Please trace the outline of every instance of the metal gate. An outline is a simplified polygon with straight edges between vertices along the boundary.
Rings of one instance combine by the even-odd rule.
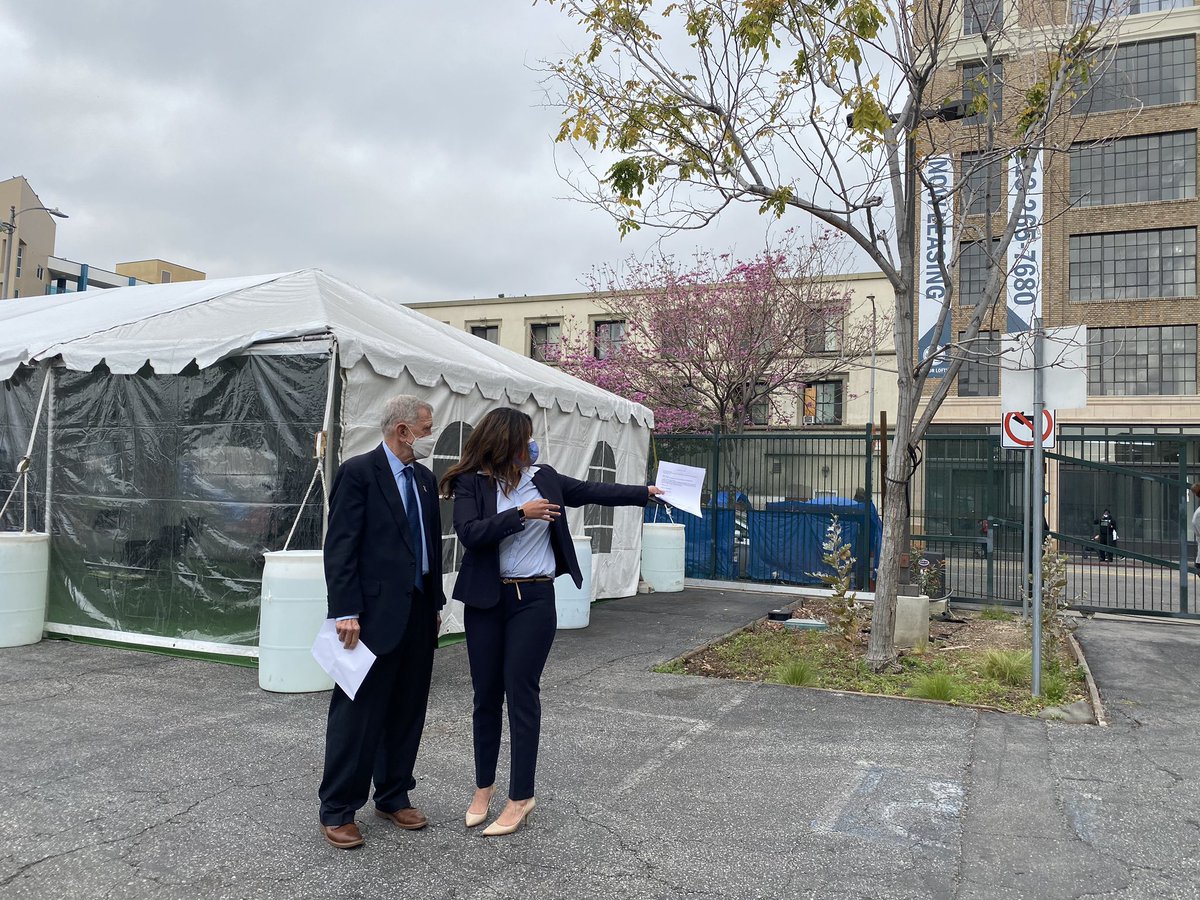
[[[1067,597],[1081,610],[1192,617],[1199,583],[1187,565],[1195,550],[1189,542],[1188,485],[1200,448],[1200,438],[1182,435],[1129,434],[1060,437],[1060,452],[1047,452],[1049,536],[1067,559]],[[945,553],[948,586],[951,598],[1003,604],[1019,603],[1028,583],[1030,560],[1040,556],[1028,552],[1021,510],[1027,475],[1023,451],[1003,450],[998,435],[931,435],[926,438],[924,463],[918,471],[913,531],[914,549]],[[1106,507],[1116,522],[1117,539],[1110,543],[1100,521]]]

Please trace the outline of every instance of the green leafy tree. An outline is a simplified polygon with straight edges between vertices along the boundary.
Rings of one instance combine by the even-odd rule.
[[[1095,63],[1097,49],[1112,41],[1099,10],[1080,24],[1062,24],[1064,5],[1056,0],[1030,0],[996,16],[983,16],[989,0],[970,0],[971,35],[964,35],[964,7],[959,0],[898,6],[887,0],[545,0],[580,26],[588,46],[574,56],[549,64],[551,91],[563,114],[558,140],[575,148],[582,168],[567,176],[583,197],[610,213],[622,233],[648,226],[676,229],[703,227],[734,203],[749,203],[773,218],[800,213],[845,233],[889,281],[896,297],[892,321],[900,393],[886,468],[890,497],[906,498],[922,438],[1005,288],[1007,249],[1019,227],[1038,149],[1068,146],[1082,118],[1065,114]],[[917,237],[919,226],[983,242],[991,262],[986,284],[955,321],[961,335],[922,360],[915,358],[913,310],[918,286]],[[896,597],[909,513],[905,501],[887,503],[868,661],[878,671],[893,664]],[[959,244],[930,249],[945,288],[935,335],[951,320]],[[959,169],[953,189],[937,195],[923,163],[935,146],[938,156],[953,156]],[[1022,163],[1007,215],[1002,213],[991,174],[1011,157]],[[955,62],[970,54],[986,63],[965,96]],[[1010,53],[1019,47],[1023,65],[995,66],[997,51]],[[967,222],[968,210],[981,203],[1000,212]],[[940,120],[965,114],[975,121],[952,125]],[[927,221],[918,221],[922,196],[930,206]],[[931,379],[931,367],[946,364],[945,376]],[[999,109],[1001,88],[1008,110]]]

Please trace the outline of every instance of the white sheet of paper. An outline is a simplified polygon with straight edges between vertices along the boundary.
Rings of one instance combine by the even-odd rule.
[[[660,461],[655,484],[664,491],[660,498],[675,508],[699,517],[702,513],[701,506],[701,494],[706,474],[706,469]]]
[[[353,650],[346,650],[337,634],[334,619],[326,619],[319,631],[310,652],[324,671],[337,683],[352,701],[355,697],[357,692],[376,658],[375,654],[364,644],[360,641]]]

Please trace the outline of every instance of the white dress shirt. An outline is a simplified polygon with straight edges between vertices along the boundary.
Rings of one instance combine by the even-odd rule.
[[[523,530],[502,540],[499,545],[500,574],[502,578],[523,578],[545,576],[554,577],[556,565],[550,538],[550,522],[526,519]],[[498,484],[496,489],[497,513],[501,513],[533,500],[544,499],[532,480],[539,467],[533,466],[522,470],[519,485],[506,496]]]

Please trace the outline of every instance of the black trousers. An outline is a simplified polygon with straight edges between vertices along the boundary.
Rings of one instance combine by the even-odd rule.
[[[415,787],[414,766],[426,715],[436,636],[436,614],[422,592],[415,593],[405,635],[394,650],[378,657],[352,701],[340,688],[335,686],[328,713],[324,773],[319,791],[321,823],[332,827],[352,822],[358,809],[367,803],[372,779],[375,785],[374,806],[387,813],[410,807],[408,792]]]
[[[473,734],[477,788],[494,785],[501,739],[503,703],[507,700],[511,747],[509,799],[524,800],[533,797],[541,720],[540,679],[555,636],[557,624],[553,582],[503,585],[500,602],[488,610],[466,606],[464,620],[469,661],[474,691]]]

